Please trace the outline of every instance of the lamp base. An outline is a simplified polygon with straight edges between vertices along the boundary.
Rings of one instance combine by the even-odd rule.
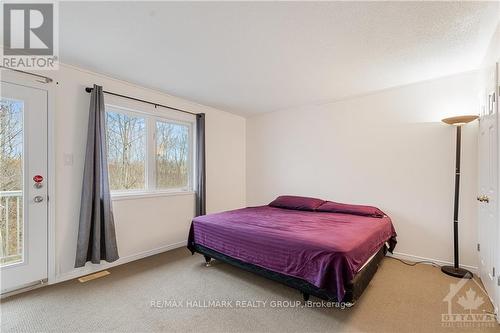
[[[448,275],[459,278],[466,278],[471,279],[473,275],[471,272],[465,269],[461,268],[456,268],[453,266],[442,266],[441,269],[442,272]]]

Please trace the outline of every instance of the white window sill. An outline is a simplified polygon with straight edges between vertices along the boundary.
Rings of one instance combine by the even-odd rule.
[[[173,191],[152,191],[148,192],[144,191],[130,192],[119,192],[111,193],[111,197],[112,201],[130,200],[147,198],[158,197],[181,196],[189,195],[193,195],[196,193],[193,191],[171,190]]]

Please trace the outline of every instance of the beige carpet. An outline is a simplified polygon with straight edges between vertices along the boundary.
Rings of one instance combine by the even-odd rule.
[[[500,332],[499,326],[480,323],[455,323],[453,327],[443,327],[441,313],[447,313],[447,303],[442,301],[449,291],[449,285],[458,281],[442,274],[439,269],[426,265],[410,267],[388,258],[384,259],[376,275],[354,308],[343,310],[328,308],[278,307],[279,301],[286,303],[301,300],[301,296],[297,291],[222,263],[215,263],[211,268],[206,268],[200,255],[191,256],[187,249],[179,249],[111,269],[111,275],[84,284],[74,280],[8,298],[1,303],[1,332],[37,332],[41,331],[90,332],[160,332],[368,332],[470,332],[477,331]],[[230,308],[193,308],[197,302],[231,300]],[[478,294],[465,297],[461,302],[467,308],[476,308],[480,301]],[[256,308],[243,308],[243,301],[267,301],[266,307]],[[172,301],[169,308],[154,308],[150,302],[155,301]],[[476,289],[475,283],[470,281],[462,290]],[[463,307],[455,303],[454,307],[463,312]],[[484,303],[482,307],[491,308],[490,303]]]

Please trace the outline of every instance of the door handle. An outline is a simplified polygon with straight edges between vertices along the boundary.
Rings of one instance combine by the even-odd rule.
[[[34,200],[35,203],[38,203],[43,202],[44,198],[41,196],[35,196],[33,200]]]

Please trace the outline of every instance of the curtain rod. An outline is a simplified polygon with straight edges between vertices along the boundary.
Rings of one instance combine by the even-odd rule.
[[[33,73],[20,70],[11,68],[6,66],[0,65],[0,69],[1,68],[29,75],[44,79],[45,81],[46,82],[39,81],[37,82],[45,83],[49,83],[53,82],[53,79],[49,77]]]
[[[181,112],[193,115],[197,115],[199,114],[180,109],[160,104],[133,97],[120,94],[107,91],[103,90],[103,93],[120,97],[148,104],[153,105],[156,107],[161,107]],[[85,90],[88,94],[89,93],[94,89],[91,87],[86,87]]]

